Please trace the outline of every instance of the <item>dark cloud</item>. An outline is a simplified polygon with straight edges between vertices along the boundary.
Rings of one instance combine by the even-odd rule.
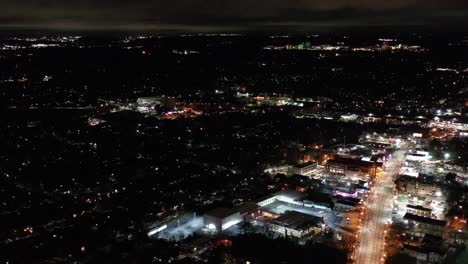
[[[244,28],[260,26],[287,25],[317,26],[324,25],[349,26],[356,25],[386,25],[415,24],[426,25],[443,23],[456,25],[461,24],[466,25],[465,17],[468,17],[468,0],[389,0],[385,1],[367,0],[171,0],[159,1],[149,0],[16,0],[14,1],[0,1],[0,27],[7,28],[21,28],[96,29],[134,29],[153,30],[168,28],[178,28],[185,29],[196,28],[207,29],[215,27],[236,28]]]

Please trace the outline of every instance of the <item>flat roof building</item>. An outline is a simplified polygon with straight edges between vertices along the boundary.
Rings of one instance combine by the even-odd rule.
[[[427,233],[433,235],[442,235],[444,232],[447,225],[447,221],[430,218],[417,215],[409,213],[406,213],[403,218],[404,219],[408,221],[408,223],[410,223],[414,225],[413,231],[418,235],[421,235]]]
[[[278,233],[280,233],[286,236],[292,236],[302,238],[302,237],[315,234],[319,232],[324,228],[325,224],[323,218],[310,215],[295,211],[287,211],[281,215],[270,222],[270,229]]]
[[[205,213],[204,218],[204,225],[210,229],[220,232],[238,223],[243,221],[243,217],[241,215],[239,211],[231,209],[225,208],[217,208]]]
[[[227,208],[219,207],[221,208],[216,208],[206,213],[203,218],[204,222],[204,226],[208,227],[210,229],[220,232],[227,229],[232,226],[237,224],[243,221],[246,215],[257,210],[259,206],[255,203],[251,202],[247,202],[233,208]]]
[[[414,205],[408,204],[407,207],[407,213],[409,213],[425,217],[431,217],[432,213],[432,209],[428,208],[418,205]]]
[[[307,195],[301,192],[293,190],[289,190],[288,189],[281,191],[274,194],[263,197],[257,200],[257,205],[260,206],[265,206],[278,200],[279,201],[290,203],[302,204],[302,202],[297,202],[300,200],[306,197]]]
[[[338,157],[327,161],[326,167],[329,173],[346,175],[348,171],[354,171],[360,174],[368,174],[375,177],[378,168],[383,168],[383,163],[369,160],[369,161],[357,159],[347,158],[342,157]]]
[[[440,187],[436,183],[420,178],[405,175],[401,175],[395,182],[396,184],[397,190],[403,193],[407,193],[412,195],[429,196],[440,196],[442,191]]]
[[[296,174],[300,175],[311,176],[312,172],[317,168],[317,162],[306,162],[308,163],[304,163],[294,166],[292,169],[293,173]]]
[[[359,199],[347,198],[343,198],[341,199],[337,199],[334,203],[334,208],[332,209],[339,211],[346,211],[355,210],[359,205],[360,201]]]

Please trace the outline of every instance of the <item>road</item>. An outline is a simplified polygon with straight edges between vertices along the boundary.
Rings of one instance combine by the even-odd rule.
[[[358,249],[356,253],[356,263],[361,264],[373,264],[382,263],[383,261],[384,238],[387,221],[391,218],[391,205],[392,207],[394,181],[404,160],[405,151],[399,150],[392,154],[393,158],[387,162],[385,171],[381,179],[378,179],[367,202],[367,215],[364,219],[363,225],[358,236]]]

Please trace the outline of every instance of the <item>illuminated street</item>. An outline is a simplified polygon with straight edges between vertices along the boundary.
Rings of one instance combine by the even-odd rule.
[[[362,264],[372,264],[382,262],[384,255],[384,234],[387,223],[391,216],[391,209],[393,194],[392,195],[393,186],[393,182],[398,173],[400,167],[404,159],[404,151],[400,150],[393,153],[393,159],[387,162],[385,172],[382,178],[378,179],[376,185],[372,190],[372,194],[368,200],[367,213],[364,223],[359,236],[359,248],[357,252],[357,263]]]

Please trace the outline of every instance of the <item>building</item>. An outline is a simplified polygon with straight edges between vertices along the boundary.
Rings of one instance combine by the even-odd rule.
[[[204,220],[204,225],[210,229],[220,232],[230,227],[243,221],[243,217],[241,215],[239,211],[231,209],[225,208],[216,208],[206,213],[203,218]]]
[[[375,148],[382,149],[389,149],[393,147],[394,146],[390,143],[384,142],[371,141],[367,141],[363,143],[365,144],[364,145]]]
[[[468,163],[461,163],[449,162],[445,162],[444,164],[444,168],[447,170],[456,172],[467,173],[468,171]]]
[[[417,151],[413,153],[409,153],[406,157],[407,162],[408,161],[421,162],[425,162],[432,158],[432,156],[430,156],[428,152],[424,151]]]
[[[339,211],[351,211],[356,209],[359,205],[360,201],[359,199],[348,198],[344,198],[342,199],[337,199],[334,203],[334,210]]]
[[[403,247],[402,252],[407,254],[417,259],[418,261],[432,263],[445,263],[442,261],[444,261],[446,257],[446,253],[445,252],[440,250],[430,249],[418,246],[411,245],[406,243]]]
[[[232,226],[244,221],[246,215],[258,209],[257,203],[247,202],[233,208],[217,208],[210,211],[206,213],[203,217],[204,225],[210,229],[220,232],[225,230]]]
[[[395,181],[397,189],[400,192],[409,194],[413,195],[426,196],[439,196],[443,193],[441,189],[436,183],[419,178],[414,177],[405,175],[402,175]]]
[[[256,202],[257,209],[253,211],[244,218],[248,221],[253,221],[257,224],[260,223],[272,231],[287,236],[299,238],[305,238],[313,235],[319,232],[326,226],[324,218],[327,213],[331,211],[330,206],[326,204],[322,205],[312,201],[306,200],[307,194],[292,190],[285,190],[260,199]]]
[[[292,170],[293,174],[303,175],[307,176],[311,176],[312,172],[317,168],[317,162],[308,162],[306,163],[300,164],[293,167]]]
[[[408,203],[406,212],[412,214],[425,217],[431,217],[432,215],[432,209],[428,208],[418,205],[413,205],[409,204]]]
[[[403,218],[405,220],[409,222],[407,223],[414,227],[412,230],[416,235],[421,236],[426,233],[429,234],[439,236],[443,235],[445,228],[447,225],[447,221],[430,218],[417,215],[409,213],[406,213]]]
[[[287,211],[273,220],[269,224],[269,228],[273,231],[284,235],[285,236],[291,236],[301,238],[313,235],[320,232],[325,226],[323,218],[310,215],[295,211]]]
[[[446,253],[448,248],[444,242],[444,239],[440,236],[436,236],[428,234],[424,234],[423,240],[417,241],[410,244],[404,244],[402,250],[405,253],[416,258],[417,259],[422,262],[435,263],[444,263],[447,255]]]
[[[280,201],[284,202],[298,205],[302,205],[302,204],[301,200],[307,196],[306,194],[293,190],[284,190],[271,195],[269,195],[265,197],[263,197],[257,200],[257,205],[261,207],[265,206],[272,203],[276,201]]]
[[[334,159],[328,160],[326,166],[328,172],[334,174],[343,175],[347,175],[354,172],[356,174],[360,175],[364,174],[368,174],[371,176],[375,176],[379,168],[382,169],[383,167],[383,163],[369,160],[369,161],[357,159],[339,157]]]

